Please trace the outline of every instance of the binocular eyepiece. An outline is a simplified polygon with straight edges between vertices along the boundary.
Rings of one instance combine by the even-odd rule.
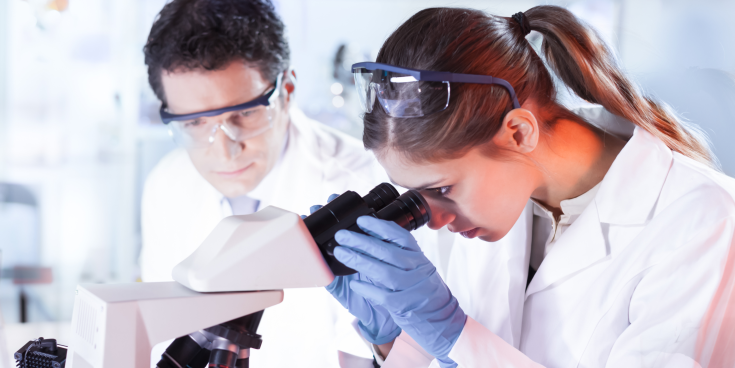
[[[305,224],[321,251],[327,263],[335,276],[342,276],[356,273],[356,271],[344,265],[335,258],[333,251],[338,244],[334,239],[335,233],[342,229],[364,233],[356,224],[357,218],[361,216],[372,216],[377,218],[394,222],[408,231],[412,231],[428,223],[431,217],[431,212],[428,204],[421,194],[414,190],[410,190],[401,195],[397,191],[391,184],[382,183],[371,190],[366,196],[362,197],[352,191],[347,191],[312,214],[304,219]]]

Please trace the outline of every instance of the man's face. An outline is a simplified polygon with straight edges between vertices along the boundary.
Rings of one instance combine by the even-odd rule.
[[[214,133],[212,142],[208,147],[189,149],[188,153],[194,165],[200,174],[221,193],[227,197],[232,198],[247,194],[257,186],[276,163],[282,150],[289,119],[287,114],[289,101],[293,86],[289,79],[284,78],[284,86],[279,93],[286,98],[276,98],[272,116],[272,128],[261,134],[242,142],[233,142],[220,128]],[[234,61],[222,70],[207,71],[203,69],[168,71],[162,72],[162,83],[167,102],[168,112],[175,114],[187,114],[217,109],[245,103],[263,95],[274,86],[274,81],[265,80],[258,68],[239,61]],[[218,123],[224,115],[206,118]]]

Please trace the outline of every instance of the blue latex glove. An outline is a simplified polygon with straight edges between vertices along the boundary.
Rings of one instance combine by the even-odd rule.
[[[401,333],[401,329],[395,323],[386,309],[372,303],[360,295],[351,290],[349,286],[352,281],[356,281],[371,282],[366,277],[358,273],[345,276],[337,276],[333,282],[325,288],[354,316],[358,319],[358,325],[364,338],[371,343],[378,345],[384,344],[394,340]],[[310,208],[310,212],[313,213],[323,206],[315,205]],[[328,202],[330,202],[339,195],[334,194],[329,197]]]
[[[401,333],[401,329],[393,320],[390,314],[385,308],[375,304],[365,298],[350,288],[351,282],[366,282],[370,283],[371,281],[359,273],[345,276],[337,276],[333,282],[325,288],[354,316],[358,319],[358,326],[364,338],[371,343],[378,345],[384,344],[393,341]]]
[[[466,318],[456,299],[438,274],[435,268],[422,252],[413,236],[406,230],[394,223],[368,216],[364,216],[357,219],[357,225],[368,235],[342,230],[335,235],[335,239],[341,246],[335,248],[334,254],[339,261],[356,270],[367,280],[360,279],[350,281],[351,289],[371,302],[387,309],[395,322],[428,352],[436,358],[442,367],[455,367],[456,363],[447,356],[462,332]]]

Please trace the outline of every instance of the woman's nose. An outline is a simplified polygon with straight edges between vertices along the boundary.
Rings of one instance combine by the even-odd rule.
[[[450,223],[454,220],[456,216],[451,212],[439,205],[430,202],[431,214],[431,218],[428,224],[428,227],[433,230],[437,230],[445,226]]]

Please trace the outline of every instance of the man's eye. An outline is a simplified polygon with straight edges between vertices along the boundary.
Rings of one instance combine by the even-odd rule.
[[[202,120],[196,119],[198,120],[193,120],[189,121],[184,124],[185,127],[196,127],[201,125],[205,122]]]
[[[241,111],[239,115],[243,117],[248,117],[254,114],[254,110],[247,110],[245,111]]]

